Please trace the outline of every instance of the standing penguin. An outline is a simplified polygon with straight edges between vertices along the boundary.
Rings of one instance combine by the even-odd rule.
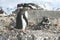
[[[26,27],[28,24],[28,14],[27,10],[30,9],[34,9],[33,6],[35,7],[33,3],[33,5],[29,3],[25,3],[23,4],[19,4],[18,3],[17,8],[19,12],[17,13],[16,22],[16,27],[14,28],[18,29],[22,29],[24,31]],[[22,9],[21,10],[21,8],[22,8]]]
[[[17,15],[16,20],[16,27],[14,28],[18,29],[22,29],[20,30],[25,31],[25,29],[28,24],[28,14],[25,8],[25,6],[22,10],[21,8]]]

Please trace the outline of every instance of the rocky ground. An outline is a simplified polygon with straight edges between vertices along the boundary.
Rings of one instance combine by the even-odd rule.
[[[9,28],[3,27],[0,26],[0,40],[60,40],[60,32],[56,30],[51,30],[47,29],[46,31],[46,29],[42,30],[43,29],[39,30],[33,30],[29,29],[29,30],[25,32],[27,33],[24,33],[17,29],[11,30],[7,29]]]
[[[60,40],[60,28],[57,29],[57,26],[49,26],[50,28],[44,28],[45,27],[39,26],[39,25],[33,25],[33,24],[36,24],[33,22],[33,23],[31,23],[31,25],[29,25],[29,27],[28,26],[26,30],[27,30],[26,33],[21,32],[20,30],[16,29],[11,30],[11,28],[12,26],[15,26],[15,23],[14,22],[11,22],[11,24],[9,25],[7,24],[8,26],[4,27],[3,26],[0,26],[0,40]],[[14,24],[14,25],[11,25]],[[9,26],[11,26],[9,27]],[[8,23],[8,22],[7,22]],[[31,25],[32,25],[32,26]]]

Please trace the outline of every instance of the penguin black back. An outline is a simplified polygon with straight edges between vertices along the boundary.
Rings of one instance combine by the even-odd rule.
[[[22,29],[22,23],[21,14],[22,16],[21,12],[23,11],[19,11],[16,18],[16,27],[14,28],[21,29]]]

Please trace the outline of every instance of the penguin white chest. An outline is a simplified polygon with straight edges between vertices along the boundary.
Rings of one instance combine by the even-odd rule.
[[[22,30],[26,30],[25,29],[27,25],[27,22],[26,21],[23,17],[23,15],[21,15],[22,23],[22,27],[23,25]],[[28,13],[29,12],[25,11],[25,16],[28,20]]]
[[[25,11],[25,15],[28,20],[28,13],[29,12]]]
[[[24,18],[23,19],[23,14],[22,17],[22,30],[25,30],[25,28],[27,25],[27,24]]]

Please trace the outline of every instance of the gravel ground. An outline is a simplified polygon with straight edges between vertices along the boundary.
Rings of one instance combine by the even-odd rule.
[[[8,28],[2,27],[1,26],[0,33],[0,40],[60,40],[60,32],[59,32],[55,30],[56,31],[46,30],[29,30],[25,32],[27,33],[24,33],[17,29],[11,30],[6,29]]]

